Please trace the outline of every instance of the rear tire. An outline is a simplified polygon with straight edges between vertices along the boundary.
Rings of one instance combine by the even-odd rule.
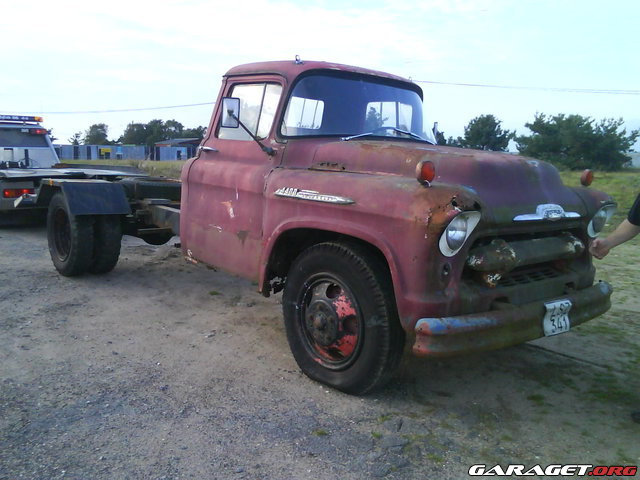
[[[93,261],[89,269],[90,273],[101,274],[109,272],[115,267],[118,261],[121,249],[122,233],[120,219],[119,215],[100,215],[95,217],[94,228],[94,238]]]
[[[47,214],[47,232],[49,251],[56,270],[64,276],[76,276],[87,272],[93,262],[94,235],[93,226],[93,218],[89,216],[77,216],[71,214],[66,199],[62,193],[58,192],[52,197]]]
[[[296,361],[304,373],[313,379],[345,392],[353,394],[363,394],[382,386],[390,379],[399,363],[404,345],[404,333],[398,320],[392,286],[386,266],[376,257],[356,244],[323,243],[308,248],[294,261],[286,281],[283,304],[286,331],[290,347]]]

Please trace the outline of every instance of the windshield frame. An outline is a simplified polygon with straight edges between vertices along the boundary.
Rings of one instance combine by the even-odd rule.
[[[292,140],[306,138],[341,138],[372,133],[362,128],[357,131],[338,131],[323,132],[318,127],[318,134],[311,131],[300,134],[290,134],[287,129],[293,128],[285,124],[290,105],[299,85],[311,77],[322,77],[341,80],[361,82],[366,82],[376,88],[389,89],[390,93],[394,88],[403,92],[398,97],[416,95],[408,105],[412,107],[411,119],[418,122],[408,130],[422,137],[425,132],[422,89],[417,85],[411,82],[348,71],[335,71],[323,69],[314,69],[301,74],[289,88],[278,120],[276,132],[279,137],[285,140]],[[394,135],[369,135],[369,138],[420,141],[414,138]],[[425,139],[429,142],[429,131]],[[419,133],[415,130],[419,128]],[[364,96],[361,100],[365,100]]]

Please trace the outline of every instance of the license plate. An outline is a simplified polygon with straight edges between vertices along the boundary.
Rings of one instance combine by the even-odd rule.
[[[568,314],[572,306],[571,301],[567,299],[545,303],[546,311],[543,321],[543,325],[544,335],[547,336],[555,335],[566,332],[570,330],[570,320]]]

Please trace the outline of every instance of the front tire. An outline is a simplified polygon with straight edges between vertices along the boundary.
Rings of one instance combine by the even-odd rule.
[[[404,334],[398,320],[392,286],[386,265],[363,248],[355,244],[323,243],[308,248],[294,261],[287,278],[283,300],[285,324],[289,345],[296,361],[304,373],[313,379],[345,392],[353,394],[363,394],[382,386],[390,379],[398,365],[404,345]]]
[[[59,273],[65,276],[76,276],[85,273],[90,267],[93,261],[94,234],[93,229],[93,218],[89,216],[78,216],[71,214],[66,199],[60,191],[52,197],[47,214],[47,231],[49,251],[55,267]]]

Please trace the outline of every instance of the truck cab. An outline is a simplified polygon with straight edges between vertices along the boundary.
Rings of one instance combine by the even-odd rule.
[[[23,195],[34,193],[36,184],[24,174],[28,169],[39,168],[49,168],[59,161],[49,136],[49,131],[42,127],[42,117],[36,116],[10,115],[0,115],[0,215],[14,211],[14,202]]]
[[[587,246],[616,208],[610,196],[587,187],[571,188],[564,186],[556,169],[545,162],[506,153],[468,150],[435,145],[424,129],[421,88],[407,79],[381,72],[326,62],[297,61],[293,62],[266,62],[235,67],[225,75],[207,135],[198,152],[183,168],[180,227],[182,247],[188,259],[212,264],[255,281],[264,296],[284,289],[283,307],[289,344],[301,369],[313,378],[347,392],[363,393],[386,382],[398,362],[408,334],[415,355],[441,357],[509,346],[543,336],[563,333],[609,309],[611,288],[606,282],[594,283],[595,273]]]
[[[59,161],[49,136],[49,131],[42,127],[42,117],[36,116],[10,115],[0,115],[0,169],[15,168],[49,168]]]

